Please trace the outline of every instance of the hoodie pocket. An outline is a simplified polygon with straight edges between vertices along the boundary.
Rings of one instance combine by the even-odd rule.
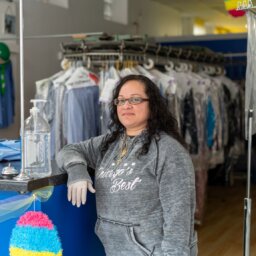
[[[142,245],[137,239],[135,235],[134,228],[133,226],[132,226],[128,228],[128,230],[130,237],[132,241],[139,249],[145,253],[145,255],[150,256],[152,256],[154,252],[154,247],[152,251],[151,251]]]
[[[94,229],[95,234],[97,234],[97,233],[100,223],[99,219],[97,218]]]
[[[151,251],[143,246],[136,238],[134,231],[134,226],[138,226],[137,224],[125,223],[119,221],[115,221],[107,219],[100,217],[98,217],[95,227],[95,232],[101,241],[104,247],[106,254],[110,256],[130,255],[137,256],[149,256],[153,255],[153,250]]]

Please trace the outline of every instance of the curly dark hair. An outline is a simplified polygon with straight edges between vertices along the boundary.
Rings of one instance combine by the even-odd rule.
[[[157,138],[162,130],[175,139],[186,148],[185,143],[179,132],[177,121],[168,109],[167,104],[167,100],[161,95],[160,91],[155,83],[151,80],[145,76],[141,75],[129,75],[124,77],[120,80],[113,93],[113,99],[118,98],[119,93],[122,87],[126,82],[134,80],[139,82],[143,84],[147,95],[149,99],[149,109],[150,115],[148,120],[146,137],[143,145],[139,154],[143,155],[147,153],[151,142],[153,137]],[[103,144],[101,149],[103,153],[108,149],[109,145],[113,142],[125,131],[125,127],[121,123],[118,118],[117,111],[117,107],[112,100],[110,107],[110,113],[111,121],[109,127],[112,132],[110,136],[106,140]]]

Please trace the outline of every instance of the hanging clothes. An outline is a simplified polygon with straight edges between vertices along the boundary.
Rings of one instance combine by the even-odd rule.
[[[112,98],[113,92],[120,78],[120,74],[118,70],[116,70],[114,66],[112,66],[107,70],[102,70],[100,73],[100,82],[99,80],[100,88],[100,99],[99,97],[100,105],[100,133],[103,134],[107,133],[109,129],[110,121],[110,110],[109,105],[113,99]]]
[[[14,122],[15,108],[15,95],[14,88],[15,88],[13,80],[12,65],[11,61],[9,61],[3,64],[0,64],[0,128],[5,128],[9,126]]]
[[[63,106],[64,112],[64,116],[63,125],[67,127],[63,129],[65,133],[64,136],[65,143],[73,143],[85,140],[97,135],[99,135],[99,97],[98,78],[92,73],[87,70],[83,67],[76,68],[71,76],[65,84],[67,89],[64,96]]]
[[[71,66],[68,70],[59,72],[49,78],[36,82],[36,97],[46,99],[47,102],[44,108],[51,130],[51,158],[54,159],[56,155],[62,147],[68,143],[74,143],[79,142],[100,134],[99,115],[99,94],[98,77],[81,66]]]
[[[193,161],[196,174],[197,206],[195,216],[197,224],[202,224],[206,194],[208,169],[224,162],[224,150],[232,145],[230,140],[240,136],[239,125],[239,120],[242,116],[238,109],[241,103],[238,95],[244,95],[236,84],[225,77],[209,75],[203,72],[195,73],[188,70],[169,70],[165,72],[156,68],[148,70],[139,65],[118,70],[112,65],[108,65],[101,69],[97,75],[81,66],[73,65],[68,70],[57,73],[55,77],[42,82],[38,89],[44,95],[48,94],[46,107],[52,130],[52,139],[53,157],[65,144],[77,142],[108,132],[110,121],[110,104],[113,99],[113,92],[120,78],[129,74],[141,74],[147,76],[157,84],[170,110],[177,120],[180,131],[186,142]],[[232,119],[237,115],[236,121],[226,121]]]

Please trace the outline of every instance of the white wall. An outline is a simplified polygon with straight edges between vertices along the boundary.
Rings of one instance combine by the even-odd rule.
[[[163,5],[154,1],[146,0],[135,0],[129,1],[130,7],[130,23],[136,21],[140,23],[138,34],[148,34],[152,36],[170,36],[181,35],[181,15],[176,11],[168,7],[167,5]],[[133,27],[133,33],[135,32]]]
[[[128,25],[122,25],[109,21],[105,21],[103,17],[103,9],[104,5],[103,0],[69,0],[69,10],[52,5],[44,4],[34,0],[24,0],[24,35],[34,35],[65,34],[83,32],[104,32],[118,34],[147,34],[153,36],[160,36],[167,35],[169,36],[181,34],[181,25],[179,13],[166,6],[150,0],[129,0],[129,14]],[[35,92],[35,81],[48,77],[60,70],[60,62],[57,57],[60,42],[72,39],[61,39],[34,39],[26,40],[24,44],[25,66],[24,65],[25,75],[25,117],[28,117],[28,111],[31,106],[29,102],[34,96]],[[19,114],[19,106],[16,105],[17,112],[16,113],[15,124],[7,129],[0,129],[0,138],[17,138],[19,135],[20,121]],[[19,103],[19,91],[16,90],[17,105]],[[15,82],[19,81],[19,77],[15,77]],[[134,22],[138,22],[138,26],[134,26]],[[17,72],[13,75],[17,76]]]

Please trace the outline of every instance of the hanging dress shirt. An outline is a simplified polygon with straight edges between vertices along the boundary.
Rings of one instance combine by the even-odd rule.
[[[12,70],[12,65],[11,61],[6,62],[8,63],[0,64],[0,117],[0,128],[5,128],[9,126],[14,122],[15,108],[15,99],[14,86]]]

